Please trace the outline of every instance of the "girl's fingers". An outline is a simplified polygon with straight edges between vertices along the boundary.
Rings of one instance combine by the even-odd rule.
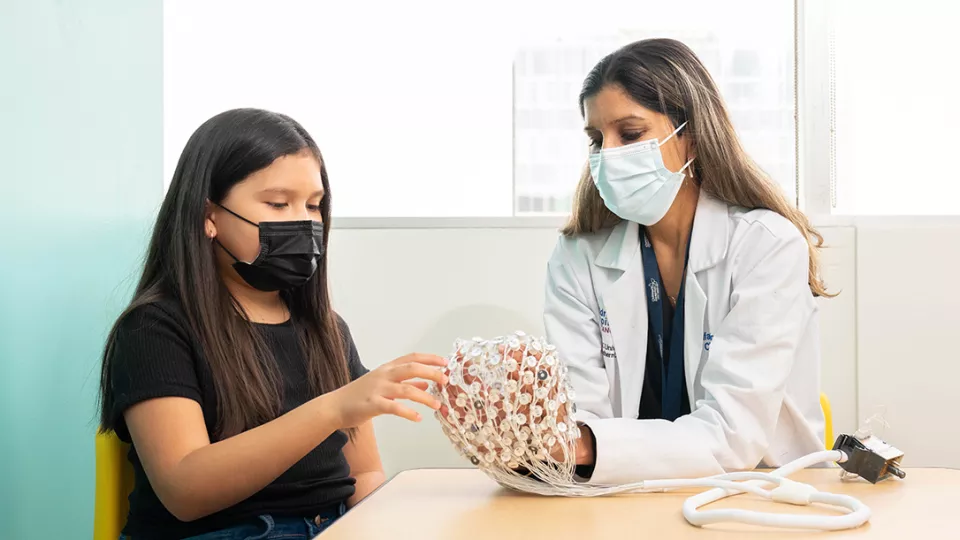
[[[439,400],[423,390],[417,388],[410,384],[401,383],[393,386],[393,392],[388,397],[396,399],[403,399],[423,404],[435,410],[439,408],[441,404]]]
[[[435,355],[419,353],[413,353],[395,359],[383,365],[384,368],[394,368],[413,363],[436,367],[444,367],[448,364],[447,360],[442,357]]]
[[[388,400],[384,400],[387,402],[383,406],[384,413],[394,415],[415,422],[420,422],[422,418],[420,414],[396,401]]]
[[[408,363],[392,367],[389,377],[395,382],[399,382],[417,378],[421,379],[434,381],[438,384],[446,384],[448,378],[442,372],[430,366],[418,363]]]

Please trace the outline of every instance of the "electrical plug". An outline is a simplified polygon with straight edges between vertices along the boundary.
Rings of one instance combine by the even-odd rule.
[[[841,434],[836,440],[833,449],[843,452],[847,457],[846,461],[837,463],[845,470],[875,484],[880,481],[893,476],[903,479],[907,474],[898,466],[904,455],[902,451],[892,446],[875,436],[871,435],[861,438],[845,434]]]

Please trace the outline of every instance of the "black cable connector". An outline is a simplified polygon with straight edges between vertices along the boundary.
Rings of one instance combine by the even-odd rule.
[[[841,434],[836,440],[833,449],[843,452],[848,458],[845,462],[839,463],[840,467],[847,471],[875,484],[880,481],[893,476],[903,479],[907,475],[899,466],[901,459],[905,456],[903,452],[872,435],[862,439],[849,435]]]

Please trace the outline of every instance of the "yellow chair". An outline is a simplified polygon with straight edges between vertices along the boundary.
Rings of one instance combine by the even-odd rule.
[[[134,473],[126,455],[130,446],[119,440],[114,432],[104,434],[98,433],[95,440],[96,474],[94,531],[93,540],[117,540],[126,521],[129,506],[128,497],[134,486]]]
[[[834,442],[832,416],[832,412],[829,400],[825,393],[820,393],[820,403],[825,419],[825,446],[827,450],[832,450]]]

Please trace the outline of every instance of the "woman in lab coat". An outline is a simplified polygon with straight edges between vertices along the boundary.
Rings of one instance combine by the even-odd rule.
[[[591,483],[608,484],[655,478],[693,477],[781,464],[823,447],[824,419],[819,404],[819,330],[816,297],[828,294],[819,275],[818,249],[823,239],[743,150],[714,81],[691,50],[677,41],[660,39],[636,42],[603,58],[586,77],[579,101],[591,147],[588,166],[576,191],[573,214],[548,264],[545,312],[546,333],[569,366],[582,433],[577,452],[578,473]]]

